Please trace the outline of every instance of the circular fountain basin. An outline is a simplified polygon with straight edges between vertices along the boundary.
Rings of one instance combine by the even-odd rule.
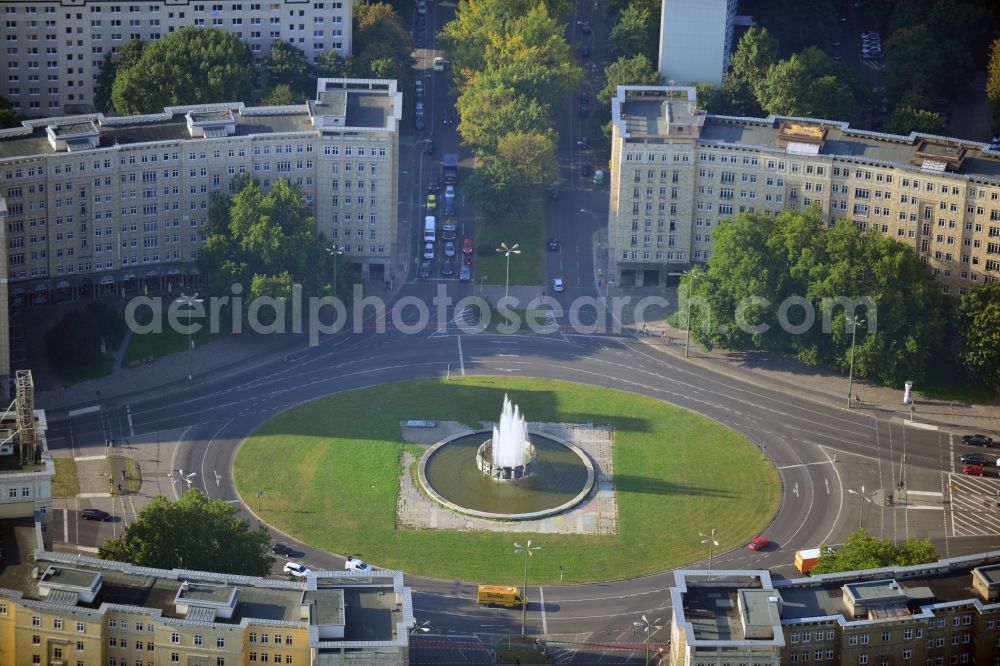
[[[528,436],[537,454],[531,476],[513,481],[498,481],[483,474],[477,466],[476,455],[484,436],[489,436],[492,431],[478,431],[457,435],[437,443],[422,456],[419,465],[419,477],[422,487],[434,500],[451,509],[472,516],[502,520],[532,520],[560,513],[578,504],[587,497],[593,487],[595,474],[592,462],[582,450],[570,443],[551,436],[529,431]]]

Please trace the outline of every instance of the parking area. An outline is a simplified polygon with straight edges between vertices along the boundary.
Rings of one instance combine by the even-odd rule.
[[[979,477],[960,474],[950,474],[948,484],[951,507],[951,536],[983,536],[1000,535],[1000,507],[997,506],[1000,495],[1000,477]]]

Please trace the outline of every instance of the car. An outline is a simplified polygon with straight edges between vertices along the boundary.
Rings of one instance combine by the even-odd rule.
[[[426,44],[424,35],[422,31],[417,33],[415,40],[415,46],[418,48],[424,48]]]
[[[460,281],[465,282],[469,282],[471,279],[471,266],[467,264],[463,264],[460,269],[459,277]]]
[[[415,88],[417,99],[419,100],[423,98],[425,89],[423,80],[419,79],[415,81]]]
[[[589,106],[585,104],[580,104],[578,110],[578,115],[581,117],[589,117]]]
[[[423,28],[426,24],[426,13],[418,13],[417,17],[417,21],[416,21],[418,28]]]
[[[372,567],[361,559],[352,556],[348,556],[345,562],[345,570],[349,571],[370,572],[372,571]]]
[[[416,115],[415,122],[415,128],[419,131],[424,129],[425,127],[423,115]]]
[[[560,199],[561,194],[559,188],[554,188],[549,189],[549,199],[556,200]]]
[[[430,261],[425,261],[420,264],[418,269],[417,276],[420,279],[426,279],[430,277],[431,269],[431,265],[432,265]]]
[[[589,58],[591,54],[591,49],[589,45],[583,45],[580,50],[581,57],[585,58]]]
[[[447,184],[445,188],[445,198],[454,198],[456,192],[454,184]]]
[[[292,549],[286,545],[282,543],[274,543],[271,549],[272,553],[279,555],[288,556],[292,555]]]
[[[765,549],[770,543],[768,539],[762,536],[757,536],[752,539],[747,546],[748,550],[759,551]]]
[[[552,283],[554,292],[559,293],[564,291],[564,284],[562,278],[554,278]]]
[[[435,147],[433,140],[429,139],[424,143],[423,154],[430,155],[434,153]]]
[[[861,35],[862,38],[873,38],[871,37],[877,38],[879,37],[879,33],[873,31],[870,31],[866,32],[862,32]]]
[[[108,521],[111,517],[108,512],[94,508],[86,508],[81,511],[81,518],[87,520]]]
[[[964,435],[962,438],[963,443],[970,445],[990,447],[994,444],[992,438],[982,434],[975,434],[973,435]]]
[[[592,167],[589,163],[585,163],[581,165],[581,173],[583,177],[588,177],[592,175],[593,171]]]
[[[440,182],[438,176],[430,176],[428,183],[428,192],[435,193],[439,191],[439,184]]]
[[[473,242],[471,238],[466,237],[463,241],[462,252],[467,255],[471,255],[473,251]]]
[[[967,465],[962,468],[962,474],[976,476],[985,476],[985,470],[982,465]]]
[[[451,258],[442,263],[440,274],[444,277],[452,277],[454,274],[454,262]]]
[[[433,260],[435,253],[434,244],[429,242],[425,244],[425,248],[423,254],[423,258],[429,260]]]
[[[426,207],[431,211],[435,210],[437,205],[437,198],[435,194],[428,194],[427,196]]]
[[[284,565],[283,570],[284,573],[297,578],[306,578],[311,571],[310,569],[303,564],[290,561]]]
[[[446,241],[444,248],[444,253],[445,257],[454,257],[456,253],[456,249],[454,241]]]
[[[559,242],[557,238],[553,237],[548,239],[547,244],[547,249],[550,251],[559,251]]]
[[[589,92],[585,91],[581,91],[578,95],[578,102],[581,104],[589,104],[590,98]]]
[[[986,455],[978,453],[970,453],[961,455],[960,460],[963,464],[987,466],[988,465],[995,465],[997,461],[989,459]]]
[[[446,199],[445,202],[443,212],[444,216],[449,217],[455,216],[454,199]]]
[[[582,34],[589,34],[593,31],[589,21],[579,21]]]
[[[433,72],[445,72],[446,62],[444,58],[440,56],[434,58],[433,65]]]
[[[443,125],[449,126],[454,124],[454,114],[450,109],[446,109],[443,114]]]

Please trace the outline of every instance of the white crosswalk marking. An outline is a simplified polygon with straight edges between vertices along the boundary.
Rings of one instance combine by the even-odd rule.
[[[989,477],[976,477],[960,474],[950,474],[949,479],[949,497],[951,501],[953,536],[987,536],[1000,534],[1000,506],[997,506],[1000,495],[1000,479]]]

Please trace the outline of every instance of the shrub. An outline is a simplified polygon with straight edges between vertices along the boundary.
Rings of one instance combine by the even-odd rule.
[[[98,359],[100,355],[101,332],[93,317],[84,309],[71,311],[57,324],[44,334],[44,340],[50,360],[57,373],[84,368]]]
[[[490,257],[496,255],[497,249],[491,245],[483,244],[477,247],[477,255],[483,257]]]

